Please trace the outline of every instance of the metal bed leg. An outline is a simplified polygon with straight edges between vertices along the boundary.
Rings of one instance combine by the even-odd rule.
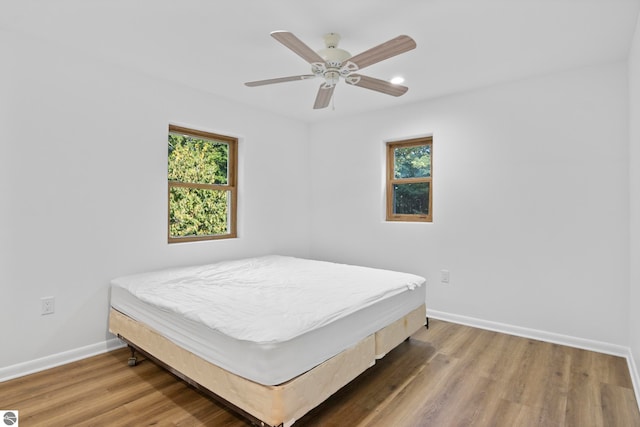
[[[426,323],[425,325],[426,329],[429,329],[429,317],[426,317]]]
[[[128,346],[131,352],[131,355],[128,360],[128,364],[131,368],[132,367],[137,365],[137,358],[135,355],[136,350],[133,346],[129,345]]]

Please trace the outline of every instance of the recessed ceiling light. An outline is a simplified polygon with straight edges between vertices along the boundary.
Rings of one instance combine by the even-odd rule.
[[[390,81],[390,83],[395,84],[400,84],[404,82],[404,78],[400,76],[394,76]]]

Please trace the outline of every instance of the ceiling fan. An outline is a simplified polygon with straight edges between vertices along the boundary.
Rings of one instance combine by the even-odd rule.
[[[409,36],[401,35],[354,56],[342,49],[337,47],[341,36],[335,32],[324,35],[325,47],[317,52],[313,50],[293,34],[287,31],[273,31],[271,36],[305,60],[311,65],[311,74],[284,77],[248,82],[244,85],[252,87],[301,80],[305,80],[320,77],[324,79],[318,91],[313,108],[320,109],[328,106],[336,85],[342,77],[347,84],[361,87],[394,96],[401,96],[407,91],[407,87],[360,74],[356,72],[371,65],[416,48],[416,42]]]

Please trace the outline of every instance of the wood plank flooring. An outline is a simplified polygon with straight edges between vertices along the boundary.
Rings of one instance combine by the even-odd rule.
[[[426,426],[509,426],[640,427],[640,418],[626,362],[623,358],[477,329],[432,319],[428,330],[422,329],[363,374],[296,423],[294,427],[311,426],[386,426],[403,427]],[[127,366],[128,350],[123,349],[0,384],[0,410],[19,410],[21,426],[247,426],[249,422],[184,383],[147,360],[132,368]]]

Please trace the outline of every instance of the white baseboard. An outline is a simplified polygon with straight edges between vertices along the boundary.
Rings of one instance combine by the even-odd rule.
[[[427,310],[427,316],[442,320],[487,330],[558,344],[623,357],[628,359],[630,352],[629,347],[603,342],[574,337],[550,332],[522,327],[496,322],[448,313],[435,310]]]
[[[123,342],[116,338],[83,347],[56,354],[6,367],[0,368],[0,382],[20,377],[83,359],[110,351],[125,346]]]
[[[639,410],[640,410],[640,377],[637,365],[636,366],[635,360],[632,353],[630,348],[627,355],[627,362],[635,394]]]

